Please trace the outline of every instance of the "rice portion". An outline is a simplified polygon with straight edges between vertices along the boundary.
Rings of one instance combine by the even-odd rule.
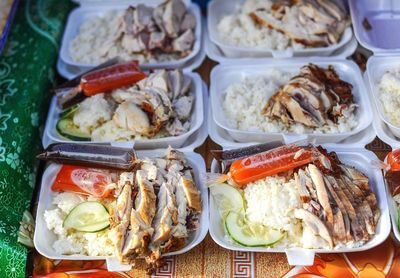
[[[269,98],[283,85],[288,82],[292,75],[288,73],[274,69],[254,77],[246,77],[241,82],[230,85],[225,91],[222,104],[228,126],[232,128],[246,131],[261,132],[282,132],[299,134],[310,133],[339,133],[348,132],[354,129],[358,123],[355,113],[349,109],[342,110],[343,115],[340,116],[337,123],[330,122],[323,126],[315,128],[311,128],[299,123],[293,123],[289,126],[284,125],[283,123],[277,120],[268,118],[262,114],[263,109],[267,103]]]
[[[379,94],[379,98],[382,104],[384,114],[388,119],[391,123],[397,126],[400,126],[400,67],[389,71],[384,74],[381,79],[378,86]]]
[[[271,9],[272,1],[266,0],[248,0],[240,7],[238,7],[238,11],[234,14],[223,16],[217,26],[217,30],[220,37],[225,43],[236,46],[249,47],[256,47],[279,50],[284,50],[290,47],[297,49],[301,49],[305,47],[300,44],[294,43],[286,36],[284,34],[273,29],[268,28],[255,24],[253,20],[248,14],[259,8]]]
[[[301,208],[301,203],[298,191],[294,179],[287,181],[282,177],[274,176],[258,180],[248,184],[244,190],[244,194],[247,204],[246,215],[249,221],[267,226],[271,228],[287,232],[286,242],[299,243],[302,235],[301,221],[295,218],[294,211],[297,208]]]
[[[92,256],[112,256],[114,253],[114,246],[109,229],[105,229],[104,231],[92,233],[76,232],[68,233],[68,231],[63,228],[63,221],[71,210],[77,205],[86,201],[93,201],[97,200],[91,197],[87,197],[77,194],[64,192],[62,193],[56,193],[52,202],[57,208],[46,210],[44,214],[44,218],[48,229],[52,231],[56,235],[57,239],[53,244],[53,247],[56,253],[68,255],[76,254]]]

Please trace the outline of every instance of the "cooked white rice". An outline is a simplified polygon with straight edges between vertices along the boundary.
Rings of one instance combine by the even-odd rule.
[[[379,98],[382,104],[384,114],[391,123],[397,126],[400,126],[400,67],[389,71],[384,74],[381,79],[378,86],[379,90]]]
[[[86,197],[78,194],[64,192],[62,193],[55,193],[53,204],[57,207],[45,211],[44,216],[47,228],[53,232],[57,238],[53,245],[55,252],[59,254],[63,254],[67,255],[76,254],[92,256],[112,256],[114,253],[114,246],[108,229],[95,233],[90,233],[78,232],[68,233],[63,227],[63,221],[71,210],[77,205],[90,199],[90,201],[97,200],[90,197]]]
[[[297,208],[301,208],[301,203],[298,190],[294,180],[287,181],[287,183],[283,177],[273,176],[275,177],[268,177],[248,184],[244,190],[244,194],[247,204],[246,215],[249,221],[267,226],[268,227],[282,231],[287,232],[287,238],[280,244],[298,245],[301,239],[302,233],[302,228],[301,221],[295,218],[294,211]]]
[[[217,29],[219,36],[225,43],[236,46],[249,47],[255,47],[279,50],[283,50],[292,46],[295,49],[300,49],[305,47],[300,44],[292,43],[290,39],[282,33],[275,30],[264,27],[265,26],[256,25],[249,15],[250,13],[258,8],[264,8],[268,9],[272,6],[272,1],[266,0],[246,0],[242,6],[237,9],[238,12],[233,14],[224,16],[218,24]]]
[[[272,120],[263,115],[262,111],[271,96],[283,85],[288,82],[293,75],[273,69],[262,75],[244,78],[241,82],[230,85],[226,90],[224,94],[223,105],[223,109],[226,116],[227,124],[232,128],[246,131],[263,132],[281,132],[301,134],[306,133],[338,133],[349,132],[357,126],[358,122],[355,115],[351,110],[343,110],[343,116],[339,117],[337,124],[332,123],[316,128],[309,128],[299,123],[292,124],[288,127],[278,120]]]
[[[168,61],[179,59],[179,57],[175,54],[161,54],[156,57],[139,53],[130,53],[123,47],[120,40],[114,41],[114,38],[117,32],[120,18],[123,14],[123,12],[117,11],[107,11],[104,15],[91,17],[85,21],[79,28],[78,34],[72,41],[69,48],[69,53],[73,61],[86,64],[98,64],[109,60],[117,56],[124,60],[137,60],[141,63],[148,63]]]

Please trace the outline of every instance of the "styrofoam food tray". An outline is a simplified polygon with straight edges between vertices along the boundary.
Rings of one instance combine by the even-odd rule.
[[[287,143],[300,140],[315,140],[317,144],[330,143],[336,143],[341,141],[364,130],[371,124],[372,120],[371,107],[369,98],[365,93],[366,89],[358,67],[355,63],[345,60],[336,60],[329,58],[298,58],[289,60],[274,60],[272,63],[260,65],[255,63],[251,64],[239,64],[219,65],[214,68],[211,73],[210,98],[210,104],[212,108],[213,118],[217,125],[227,131],[232,138],[239,142],[266,142],[279,141]],[[313,63],[319,66],[325,67],[332,65],[341,78],[353,85],[353,94],[355,101],[359,106],[356,111],[356,117],[359,122],[357,127],[353,130],[349,132],[326,134],[319,134],[313,133],[301,134],[274,132],[245,131],[229,127],[225,114],[222,108],[223,100],[226,88],[234,83],[240,82],[246,77],[252,77],[265,74],[272,69],[277,69],[284,72],[292,73],[293,75],[297,74],[300,68],[309,63]],[[267,103],[259,105],[264,106]]]
[[[211,59],[220,63],[236,63],[238,62],[243,63],[254,62],[256,61],[260,63],[262,62],[267,63],[271,61],[272,57],[246,57],[242,56],[238,57],[228,57],[222,52],[218,46],[211,41],[208,34],[207,29],[205,29],[204,41],[204,47],[208,57]],[[340,58],[344,59],[352,55],[355,51],[357,47],[358,43],[355,37],[353,37],[350,42],[346,44],[342,47],[331,53],[329,56],[333,58]]]
[[[56,127],[59,117],[60,112],[62,111],[58,106],[56,97],[53,97],[47,119],[43,138],[42,142],[45,148],[48,144],[57,142],[60,143],[71,143],[100,144],[109,144],[124,147],[131,147],[134,145],[136,149],[150,149],[165,148],[169,146],[177,148],[181,147],[188,139],[188,138],[200,128],[204,120],[204,114],[206,102],[204,102],[204,94],[207,92],[203,92],[204,87],[200,77],[197,73],[187,72],[185,70],[184,74],[188,76],[192,79],[192,91],[195,97],[195,101],[191,117],[191,129],[187,132],[178,136],[174,136],[144,140],[122,141],[115,142],[99,141],[73,141],[63,137],[57,132]]]
[[[60,58],[67,64],[71,66],[79,67],[86,70],[92,67],[96,66],[96,64],[79,63],[73,60],[70,55],[69,48],[72,41],[77,35],[80,27],[85,21],[94,16],[102,16],[107,12],[113,10],[125,10],[129,5],[127,2],[123,3],[118,3],[114,1],[101,4],[95,2],[92,4],[86,4],[73,10],[69,15],[62,41],[62,44],[60,52]],[[200,9],[195,3],[188,3],[188,10],[196,17],[195,40],[192,51],[189,55],[181,59],[171,61],[148,63],[140,64],[144,69],[163,68],[180,68],[195,57],[199,53],[201,45],[201,33],[202,25]],[[135,5],[139,3],[144,3],[150,6],[157,6],[155,5],[161,1],[153,1],[149,2],[145,1],[134,1],[130,4]]]
[[[78,67],[71,65],[67,64],[59,57],[58,56],[57,66],[57,70],[60,75],[67,79],[71,79],[78,75],[82,74],[90,70],[93,67]],[[204,60],[206,55],[204,45],[205,41],[204,39],[205,35],[203,31],[202,35],[202,38],[200,44],[201,44],[199,52],[194,58],[188,61],[183,65],[179,68],[183,68],[188,71],[194,70],[200,66]],[[202,20],[203,23],[202,30],[206,29],[205,28],[205,20]],[[99,1],[97,0],[92,0],[95,1]],[[142,68],[145,69],[145,67]]]
[[[367,66],[367,78],[369,86],[371,97],[372,98],[380,118],[387,126],[393,135],[400,138],[400,126],[393,125],[385,114],[382,102],[380,101],[379,94],[379,83],[381,79],[385,72],[399,68],[400,56],[384,56],[376,57],[378,56],[373,56],[368,59]],[[380,135],[378,132],[378,136]]]
[[[396,203],[393,198],[389,189],[389,186],[385,178],[385,183],[387,198],[388,206],[391,220],[393,233],[394,233],[395,238],[400,242],[400,232],[398,228],[398,222],[397,224],[398,214],[398,210],[396,204]],[[385,158],[385,162],[387,162],[387,155]],[[386,171],[384,171],[384,174],[386,174]]]
[[[306,56],[328,56],[341,47],[350,42],[353,35],[351,27],[348,27],[343,34],[340,41],[337,44],[325,47],[311,48],[296,50],[289,48],[285,50],[275,50],[262,47],[247,47],[230,45],[221,39],[218,33],[217,27],[219,22],[223,16],[233,14],[244,1],[242,0],[233,0],[227,1],[213,0],[208,3],[207,15],[207,22],[208,32],[211,42],[215,43],[227,57],[265,57],[284,58]]]
[[[355,36],[362,46],[374,52],[374,54],[381,55],[398,52],[400,51],[400,37],[393,33],[398,29],[400,22],[400,1],[386,0],[365,0],[361,1],[349,1],[351,15]],[[372,30],[367,30],[362,24],[366,18],[372,27]]]
[[[259,144],[259,142],[251,142],[243,143],[237,142],[230,136],[228,132],[218,126],[212,119],[211,106],[208,109],[207,123],[208,133],[212,140],[226,149],[232,149],[245,147],[253,145]],[[374,129],[371,125],[369,127],[360,132],[341,141],[337,143],[331,144],[325,144],[325,146],[335,146],[339,145],[343,148],[359,148],[366,145],[374,140],[376,135]],[[279,141],[269,142],[274,143],[281,145],[283,143]]]
[[[94,256],[74,255],[62,255],[56,253],[52,246],[56,239],[55,235],[52,231],[48,230],[44,217],[44,210],[56,208],[52,203],[53,195],[51,187],[61,166],[58,164],[51,163],[45,171],[42,178],[41,187],[38,205],[34,239],[34,244],[37,251],[44,256],[51,259],[60,260],[102,260],[106,259],[107,265],[109,271],[129,271],[131,267],[126,265],[119,264],[115,257]],[[164,254],[164,256],[177,255],[185,253],[192,249],[202,241],[207,234],[209,223],[208,217],[209,213],[208,202],[208,191],[206,186],[200,178],[200,174],[206,171],[205,163],[202,157],[198,154],[191,151],[183,151],[191,167],[193,167],[195,181],[201,193],[203,207],[201,212],[199,229],[192,234],[188,239],[187,245],[180,250]],[[138,157],[155,157],[164,155],[165,150],[155,150],[151,151],[137,151]]]
[[[247,252],[247,251],[273,253],[286,253],[289,265],[312,265],[314,261],[314,257],[316,253],[338,253],[357,252],[370,249],[382,243],[390,234],[391,227],[385,187],[381,170],[377,169],[371,168],[371,162],[378,159],[375,154],[364,149],[356,149],[348,150],[338,147],[328,147],[328,151],[335,151],[338,155],[340,160],[344,163],[355,167],[369,177],[372,191],[376,194],[381,215],[377,227],[375,236],[363,246],[355,248],[325,249],[315,249],[293,248],[286,249],[282,248],[248,247],[241,246],[229,241],[226,236],[220,215],[215,204],[212,195],[210,198],[210,220],[209,227],[211,236],[216,243],[226,249]],[[217,164],[214,159],[212,166],[212,172],[217,172]]]

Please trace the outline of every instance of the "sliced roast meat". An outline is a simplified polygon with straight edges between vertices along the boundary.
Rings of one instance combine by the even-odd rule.
[[[188,29],[178,37],[172,41],[172,47],[173,51],[178,52],[184,53],[189,51],[191,50],[195,40],[195,37],[193,32],[192,29]]]

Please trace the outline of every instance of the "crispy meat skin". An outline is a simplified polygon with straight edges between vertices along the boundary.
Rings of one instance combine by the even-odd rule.
[[[368,178],[357,170],[349,166],[341,164],[335,153],[329,153],[325,150],[320,148],[321,153],[329,159],[331,169],[321,168],[323,165],[311,164],[298,170],[294,175],[296,184],[300,193],[300,198],[304,210],[318,218],[322,222],[311,221],[310,215],[297,212],[298,218],[303,219],[303,225],[313,231],[314,235],[325,240],[329,246],[333,247],[339,244],[346,244],[359,241],[368,241],[375,233],[380,214],[375,194],[370,189]]]
[[[340,79],[331,65],[326,69],[321,68],[313,64],[309,64],[301,68],[298,75],[293,77],[289,82],[280,88],[268,101],[266,105],[263,109],[263,113],[266,117],[279,120],[287,126],[293,123],[300,123],[308,127],[320,127],[325,125],[329,122],[337,123],[338,117],[342,115],[342,109],[347,108],[354,109],[352,90],[352,85]]]

